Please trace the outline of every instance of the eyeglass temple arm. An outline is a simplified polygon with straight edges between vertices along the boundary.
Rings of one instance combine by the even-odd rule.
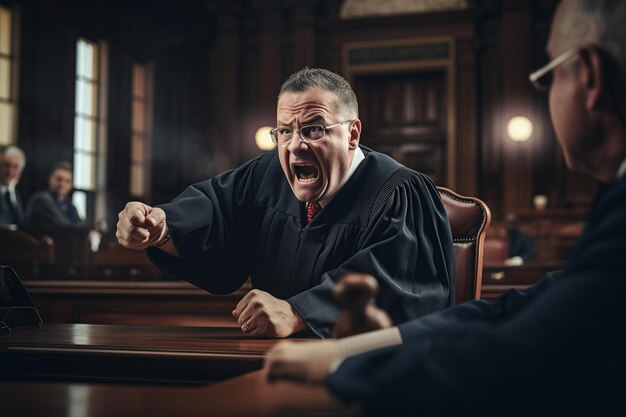
[[[560,55],[552,61],[543,67],[534,72],[529,75],[529,79],[531,82],[535,82],[547,73],[574,56],[578,53],[578,47],[574,47],[566,51]]]

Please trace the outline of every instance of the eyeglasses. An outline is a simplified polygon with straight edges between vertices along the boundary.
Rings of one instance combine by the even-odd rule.
[[[270,134],[274,143],[281,146],[287,146],[291,141],[295,132],[298,131],[303,142],[308,144],[318,142],[324,139],[327,130],[352,122],[354,120],[346,120],[333,125],[325,126],[320,124],[299,126],[301,127],[295,130],[288,127],[281,127],[270,130]]]
[[[529,75],[529,79],[535,88],[540,91],[546,91],[551,86],[553,75],[552,71],[558,66],[577,55],[579,51],[579,47],[574,47],[567,50],[555,58],[543,67],[533,72]]]

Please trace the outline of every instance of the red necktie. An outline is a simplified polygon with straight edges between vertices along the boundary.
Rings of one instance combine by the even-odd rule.
[[[307,222],[311,222],[313,219],[321,209],[320,203],[314,202],[313,203],[309,203],[307,206]]]

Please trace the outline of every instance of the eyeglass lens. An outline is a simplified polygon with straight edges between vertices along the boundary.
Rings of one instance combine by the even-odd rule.
[[[320,125],[312,125],[308,126],[303,126],[299,129],[299,133],[302,139],[306,142],[313,142],[318,141],[323,139],[325,132],[324,126]],[[287,128],[277,128],[274,134],[276,138],[277,143],[282,144],[289,142],[293,138],[294,130]]]

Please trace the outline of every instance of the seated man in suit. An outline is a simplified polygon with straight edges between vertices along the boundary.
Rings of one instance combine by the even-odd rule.
[[[17,226],[21,224],[23,219],[23,213],[21,199],[16,189],[16,186],[22,174],[26,161],[25,155],[21,149],[16,146],[11,146],[3,150],[0,150],[0,227]]]
[[[41,191],[34,194],[29,201],[26,214],[26,223],[31,226],[68,225],[79,224],[81,221],[76,208],[71,201],[71,194],[73,187],[73,175],[72,166],[67,162],[63,161],[55,164],[49,176],[49,189],[45,191]]]
[[[508,257],[505,261],[505,264],[512,265],[520,265],[527,261],[536,259],[536,251],[534,238],[520,229],[519,219],[515,213],[509,213],[506,218],[508,245],[509,250]]]
[[[626,268],[626,44],[623,36],[626,19],[626,3],[622,0],[563,0],[557,9],[547,47],[551,62],[531,75],[532,81],[547,82],[547,77],[553,77],[549,95],[551,117],[568,167],[587,174],[607,184],[596,199],[579,242],[562,271],[550,275],[526,292],[509,291],[493,303],[474,301],[393,327],[338,340],[297,343],[281,341],[269,354],[265,365],[269,378],[285,378],[324,382],[331,391],[343,399],[364,402],[367,413],[375,415],[590,415],[626,415]]]
[[[117,234],[120,245],[135,249],[146,249],[156,265],[210,292],[219,294],[235,291],[250,276],[253,288],[232,311],[245,333],[259,337],[285,337],[308,329],[321,337],[327,337],[340,311],[330,297],[336,278],[351,270],[359,270],[377,276],[381,290],[376,302],[387,309],[396,323],[447,307],[454,301],[454,258],[451,233],[445,210],[435,187],[427,177],[403,166],[387,156],[359,146],[361,130],[356,96],[345,78],[327,70],[305,68],[291,76],[282,86],[277,103],[277,127],[270,133],[279,150],[262,155],[234,170],[190,187],[171,203],[154,208],[138,202],[130,202],[119,216]]]

